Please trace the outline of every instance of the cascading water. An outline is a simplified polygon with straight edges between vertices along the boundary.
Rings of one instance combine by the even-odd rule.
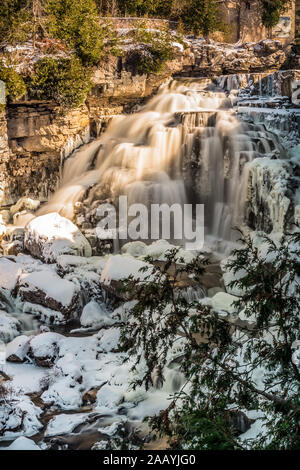
[[[119,195],[127,195],[129,204],[140,203],[145,205],[165,203],[171,205],[175,203],[183,204],[191,201],[205,204],[205,216],[206,234],[212,238],[234,241],[232,226],[240,226],[243,221],[247,191],[249,164],[256,156],[271,152],[274,148],[273,139],[268,137],[262,126],[251,125],[239,121],[232,105],[234,97],[209,84],[205,79],[194,80],[174,81],[162,88],[159,93],[138,113],[131,115],[124,115],[113,118],[105,134],[95,141],[83,147],[70,158],[65,163],[60,187],[49,203],[40,210],[39,214],[58,212],[69,218],[74,217],[74,204],[84,199],[88,206],[99,200],[99,202],[116,201]],[[197,162],[196,176],[194,180],[183,170],[187,162]]]

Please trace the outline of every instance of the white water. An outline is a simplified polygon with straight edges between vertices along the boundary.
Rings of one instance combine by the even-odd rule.
[[[95,141],[83,147],[65,162],[61,184],[59,189],[47,205],[40,210],[39,215],[56,211],[69,218],[73,217],[74,204],[83,199],[88,205],[96,201],[115,201],[119,195],[128,195],[128,204],[142,203],[148,206],[152,203],[183,204],[189,201],[190,188],[185,187],[182,169],[183,162],[195,157],[198,166],[197,181],[192,181],[192,186],[197,185],[197,202],[205,204],[205,222],[208,235],[230,241],[234,239],[232,226],[241,226],[243,219],[247,195],[248,173],[248,164],[255,156],[257,152],[267,153],[271,151],[269,141],[261,127],[255,126],[250,127],[238,120],[231,106],[231,98],[219,91],[209,91],[204,89],[208,80],[193,81],[188,80],[181,82],[175,81],[161,89],[160,93],[155,97],[138,113],[131,115],[124,115],[113,118],[105,134]]]

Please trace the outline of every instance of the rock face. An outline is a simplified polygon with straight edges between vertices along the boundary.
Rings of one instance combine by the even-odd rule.
[[[0,205],[2,205],[5,200],[7,191],[7,182],[8,178],[7,173],[7,164],[9,160],[9,151],[7,131],[7,123],[5,113],[0,111]]]
[[[20,197],[29,195],[34,198],[41,200],[47,199],[50,192],[54,191],[57,185],[62,158],[66,157],[75,149],[90,139],[90,124],[87,107],[83,106],[75,110],[62,114],[62,110],[54,103],[48,102],[23,102],[9,105],[7,109],[7,124],[8,140],[12,153],[5,166],[7,188],[2,205],[15,203]]]
[[[25,231],[25,247],[32,255],[41,259],[42,261],[50,263],[55,262],[58,256],[65,254],[89,257],[92,253],[90,244],[75,225],[72,222],[56,213],[51,213],[36,218],[27,224]]]
[[[252,43],[246,43],[238,46],[226,44],[220,44],[212,42],[205,42],[202,40],[192,41],[192,47],[191,51],[194,59],[190,64],[183,67],[183,71],[179,75],[192,76],[213,76],[226,74],[264,72],[268,71],[277,70],[283,65],[286,60],[286,54],[283,49],[282,45],[279,41],[263,40],[256,44]]]

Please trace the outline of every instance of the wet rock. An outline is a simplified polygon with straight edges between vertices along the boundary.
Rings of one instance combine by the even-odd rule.
[[[69,220],[61,216],[57,213],[51,213],[36,218],[25,227],[25,246],[30,253],[43,261],[48,263],[55,262],[58,256],[64,254],[76,255],[89,257],[92,253],[90,244],[76,226]]]
[[[31,273],[27,273],[22,275],[19,282],[18,292],[22,300],[34,304],[39,304],[51,310],[60,312],[64,315],[66,319],[71,319],[79,307],[79,296],[78,287],[73,282],[60,278],[53,270],[44,270]]]

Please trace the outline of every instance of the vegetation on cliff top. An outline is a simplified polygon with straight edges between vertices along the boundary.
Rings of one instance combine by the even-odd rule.
[[[212,0],[117,0],[113,2],[106,0],[3,0],[0,5],[0,43],[17,44],[31,40],[35,51],[37,44],[44,44],[47,49],[45,57],[40,59],[34,68],[33,76],[22,77],[16,70],[15,64],[3,57],[0,78],[6,82],[9,97],[16,100],[27,92],[31,95],[56,99],[58,103],[73,107],[84,101],[90,86],[91,67],[99,64],[107,54],[120,55],[120,36],[108,21],[102,22],[98,16],[105,15],[123,15],[154,16],[178,20],[183,33],[188,32],[207,37],[216,30],[227,30],[220,18],[219,1]],[[142,74],[161,73],[167,61],[172,60],[174,56],[174,37],[168,30],[160,31],[147,30],[146,26],[140,25],[122,39],[130,37],[137,47],[129,52],[129,61],[136,66],[137,71]],[[288,4],[290,0],[262,0],[262,20],[266,26],[271,27],[277,23],[280,15]],[[65,52],[66,59],[58,58],[56,63],[50,56],[58,53]],[[74,84],[68,93],[63,83],[63,79],[67,85]],[[78,78],[78,85],[74,83],[76,74]],[[68,60],[70,65],[70,70],[66,71]],[[54,76],[50,79],[50,69]],[[48,75],[47,81],[44,74]]]

